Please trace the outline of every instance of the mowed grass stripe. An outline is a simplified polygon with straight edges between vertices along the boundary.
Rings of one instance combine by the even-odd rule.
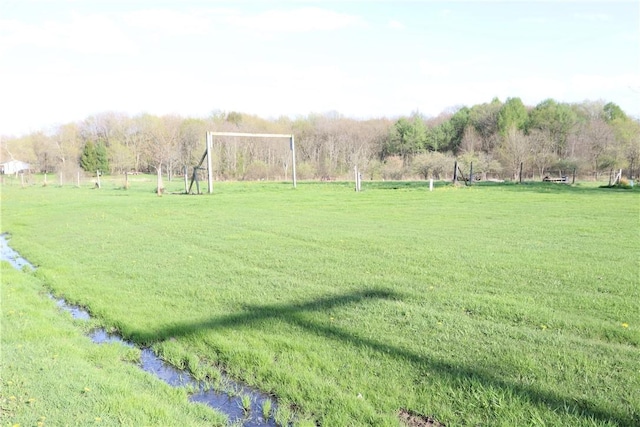
[[[638,198],[635,192],[613,192],[596,188],[540,186],[478,186],[471,188],[438,187],[432,194],[422,185],[373,184],[357,195],[349,185],[300,183],[297,191],[284,184],[223,184],[217,185],[214,196],[153,196],[151,189],[92,191],[52,188],[3,191],[3,228],[12,232],[18,249],[34,256],[49,287],[81,303],[132,338],[151,343],[175,358],[196,356],[276,395],[286,404],[291,403],[300,420],[316,420],[325,425],[396,425],[396,411],[403,407],[454,425],[490,424],[633,425],[638,418],[639,387],[633,361],[638,359]]]

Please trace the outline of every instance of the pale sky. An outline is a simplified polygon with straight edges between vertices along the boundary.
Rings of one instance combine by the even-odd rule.
[[[493,98],[519,97],[529,106],[551,97],[562,102],[613,101],[631,116],[640,117],[640,1],[478,1],[456,2],[418,1],[277,1],[153,0],[0,0],[0,135],[19,135],[81,120],[93,114],[110,111],[206,117],[216,110],[255,114],[268,119],[286,115],[292,117],[335,111],[352,118],[399,117],[417,111],[431,117],[453,107],[488,102]]]

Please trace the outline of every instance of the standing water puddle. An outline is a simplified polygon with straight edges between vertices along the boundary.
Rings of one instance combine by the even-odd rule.
[[[176,387],[192,387],[195,392],[190,396],[189,401],[203,403],[227,415],[229,422],[235,424],[239,423],[246,427],[275,427],[277,423],[271,418],[265,420],[262,416],[262,406],[265,401],[269,401],[271,405],[271,413],[275,413],[276,405],[268,395],[224,377],[221,382],[229,392],[211,389],[204,382],[194,379],[190,373],[176,368],[163,361],[150,348],[141,348],[140,367],[145,371],[153,374],[170,385]],[[13,267],[19,270],[27,269],[32,271],[36,268],[8,245],[8,238],[7,234],[0,234],[0,260],[8,261]],[[103,329],[94,329],[89,335],[93,342],[99,344],[116,342],[131,347],[136,347],[133,343],[124,340],[117,335],[109,333]],[[79,307],[68,304],[65,300],[49,295],[56,303],[58,307],[70,313],[73,318],[81,320],[91,320],[89,312]],[[250,410],[245,412],[246,401],[248,397],[250,401]],[[242,396],[245,400],[244,405]]]

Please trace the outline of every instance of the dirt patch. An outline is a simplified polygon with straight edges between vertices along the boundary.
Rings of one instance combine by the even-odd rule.
[[[403,423],[409,427],[446,427],[445,425],[434,419],[430,417],[424,416],[410,411],[405,409],[400,409],[398,416]]]

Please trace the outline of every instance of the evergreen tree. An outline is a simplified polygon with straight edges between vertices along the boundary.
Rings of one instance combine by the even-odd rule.
[[[87,141],[82,152],[80,161],[80,165],[82,169],[88,172],[94,173],[98,169],[97,162],[96,151],[94,143],[91,141]]]
[[[109,165],[107,151],[105,146],[100,142],[95,145],[96,166],[96,170],[99,170],[103,174],[107,174],[109,171]]]

